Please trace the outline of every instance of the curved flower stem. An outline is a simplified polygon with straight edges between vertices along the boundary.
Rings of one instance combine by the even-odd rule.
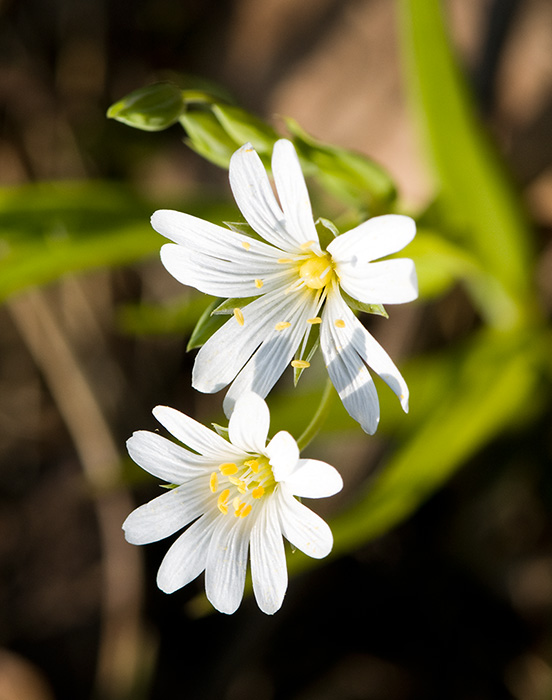
[[[301,451],[309,444],[316,435],[322,426],[328,415],[332,398],[334,394],[333,389],[333,385],[330,379],[327,379],[325,387],[317,410],[309,424],[297,440],[297,445]]]

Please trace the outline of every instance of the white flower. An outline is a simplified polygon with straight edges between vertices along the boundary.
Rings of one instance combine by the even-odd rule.
[[[136,463],[151,474],[176,486],[131,513],[123,525],[126,538],[132,544],[144,544],[160,540],[189,525],[169,549],[159,569],[157,583],[164,592],[171,593],[191,582],[205,570],[206,596],[217,610],[230,614],[238,608],[243,595],[249,547],[253,588],[258,605],[264,613],[271,614],[280,609],[287,586],[287,570],[282,534],[296,548],[315,558],[325,557],[331,550],[334,541],[328,524],[294,497],[319,498],[333,495],[342,488],[342,478],[332,466],[318,460],[300,459],[297,444],[289,433],[281,430],[266,445],[270,418],[266,402],[253,392],[238,397],[229,422],[229,441],[187,416],[171,408],[158,406],[153,413],[171,434],[190,448],[194,453],[155,433],[144,431],[135,432],[127,444],[129,454]]]
[[[239,394],[250,389],[265,397],[288,365],[306,368],[305,349],[311,328],[320,323],[320,344],[329,375],[350,415],[370,434],[376,431],[379,419],[379,401],[367,364],[379,375],[399,397],[404,411],[408,410],[408,386],[389,356],[361,324],[345,302],[342,291],[362,304],[389,304],[409,302],[417,297],[417,281],[413,262],[409,259],[375,260],[403,249],[415,236],[415,223],[411,218],[399,215],[378,216],[333,239],[325,251],[321,249],[305,182],[293,144],[281,139],[273,147],[272,170],[280,204],[276,200],[260,158],[248,143],[233,154],[230,165],[230,184],[241,213],[260,239],[232,231],[183,213],[165,210],[155,212],[151,223],[158,232],[176,243],[162,246],[161,259],[168,271],[179,281],[212,296],[235,298],[258,297],[241,308],[237,303],[234,316],[207,341],[197,354],[193,374],[193,387],[209,394],[232,384],[223,403],[227,416]]]

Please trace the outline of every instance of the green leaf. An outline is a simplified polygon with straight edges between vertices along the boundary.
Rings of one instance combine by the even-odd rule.
[[[213,422],[211,424],[218,435],[229,441],[229,428],[218,424]]]
[[[487,274],[470,280],[470,290],[489,323],[504,329],[528,321],[535,315],[535,302],[531,282],[533,263],[532,237],[516,191],[477,116],[471,95],[451,50],[442,15],[442,3],[437,0],[400,0],[401,34],[405,68],[405,83],[409,88],[411,100],[416,108],[423,137],[437,177],[442,220],[455,238],[474,254]]]
[[[227,133],[211,111],[189,110],[180,117],[180,122],[187,133],[186,144],[200,155],[221,168],[228,169],[231,156],[238,146]]]
[[[364,208],[372,216],[388,212],[396,198],[396,189],[392,180],[383,168],[367,157],[359,153],[321,143],[308,134],[292,119],[286,119],[286,124],[298,152],[304,162],[306,173],[310,170],[324,188],[342,201],[357,208]]]
[[[147,131],[158,131],[166,129],[176,123],[186,107],[185,99],[181,90],[176,86],[170,83],[157,83],[136,90],[110,107],[107,112],[107,117],[114,119],[135,128]]]
[[[279,137],[276,131],[259,118],[238,107],[227,105],[218,104],[213,106],[213,112],[221,125],[226,132],[235,143],[237,148],[249,142],[259,154],[268,155],[272,153],[273,146],[275,142]]]

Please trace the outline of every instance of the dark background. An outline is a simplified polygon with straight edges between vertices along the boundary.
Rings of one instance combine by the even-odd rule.
[[[125,301],[167,299],[181,291],[154,259],[131,268],[70,278],[34,297],[15,299],[0,309],[0,700],[148,699],[309,700],[542,700],[552,697],[552,495],[550,410],[515,435],[505,435],[485,448],[407,522],[357,552],[293,579],[282,610],[274,617],[263,616],[249,597],[233,617],[207,613],[197,601],[201,580],[168,597],[155,587],[155,573],[167,544],[134,549],[124,542],[119,527],[127,512],[157,492],[150,480],[106,490],[91,446],[83,455],[82,441],[92,434],[98,450],[123,452],[125,438],[136,428],[152,428],[151,406],[165,402],[201,418],[216,404],[189,389],[192,360],[181,338],[127,338],[116,329],[116,308]],[[393,2],[382,0],[287,0],[181,1],[6,0],[0,7],[0,182],[6,186],[53,179],[107,178],[125,181],[162,203],[204,190],[227,196],[226,175],[185,148],[178,127],[152,135],[106,120],[106,107],[132,90],[172,72],[206,78],[222,85],[245,107],[279,124],[277,115],[290,115],[319,138],[368,153],[389,169],[411,207],[422,205],[431,194],[431,183],[406,105],[400,74]],[[552,300],[552,50],[552,7],[547,0],[506,1],[454,0],[446,3],[454,41],[478,99],[480,111],[516,179],[534,223],[539,258],[537,273],[542,302],[549,313]],[[425,346],[461,335],[471,316],[454,293],[424,309]],[[90,413],[70,421],[63,395],[63,373],[86,377],[80,404],[92,401]],[[357,471],[371,470],[384,445],[361,456]],[[46,322],[48,343],[36,341],[37,317]]]

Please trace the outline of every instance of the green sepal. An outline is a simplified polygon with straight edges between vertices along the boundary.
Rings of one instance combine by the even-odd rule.
[[[388,212],[397,196],[395,184],[383,168],[367,157],[357,152],[324,144],[316,140],[301,128],[295,120],[287,118],[286,125],[293,138],[294,145],[307,168],[309,164],[315,168],[313,173],[321,185],[328,191],[342,201],[357,208],[363,206],[372,216]]]
[[[229,441],[229,428],[227,427],[222,426],[213,422],[211,424],[214,429],[218,435]]]
[[[232,315],[235,308],[242,308],[258,297],[243,297],[239,298],[228,298],[220,303],[210,312],[212,316],[225,315]]]
[[[253,229],[250,225],[245,222],[230,222],[224,221],[223,223],[231,230],[235,232],[249,237],[262,242],[265,243],[267,242],[257,233]]]
[[[136,90],[111,106],[107,112],[107,117],[111,118],[135,128],[147,131],[161,131],[175,124],[186,109],[186,103],[182,92],[176,85],[169,83],[158,83]]]
[[[186,144],[204,158],[224,169],[228,169],[231,157],[238,146],[222,127],[217,119],[211,111],[195,110],[190,110],[180,116],[180,122],[187,134],[187,138],[184,139]]]
[[[339,231],[335,225],[331,220],[320,217],[315,221],[316,228],[318,235],[321,248],[325,250],[335,237],[339,236]]]
[[[221,302],[221,298],[217,298],[210,303],[201,315],[191,335],[186,348],[187,351],[201,347],[226,321],[218,316],[213,316],[213,312]]]
[[[310,328],[308,339],[305,347],[296,354],[295,360],[302,360],[310,362],[319,346],[320,342],[319,324],[315,324]],[[298,368],[294,367],[294,386],[296,387],[302,374],[306,368]]]
[[[270,155],[272,151],[274,143],[279,137],[277,133],[273,128],[257,117],[250,114],[241,108],[229,105],[215,104],[212,109],[214,114],[225,131],[235,143],[237,148],[249,142],[259,154]]]
[[[341,293],[344,300],[350,308],[354,309],[354,310],[370,314],[381,316],[385,318],[389,318],[389,316],[382,304],[373,304],[363,303],[354,298],[349,295],[341,288]]]
[[[178,487],[180,485],[176,484],[160,484],[160,487],[166,489],[170,490]]]

